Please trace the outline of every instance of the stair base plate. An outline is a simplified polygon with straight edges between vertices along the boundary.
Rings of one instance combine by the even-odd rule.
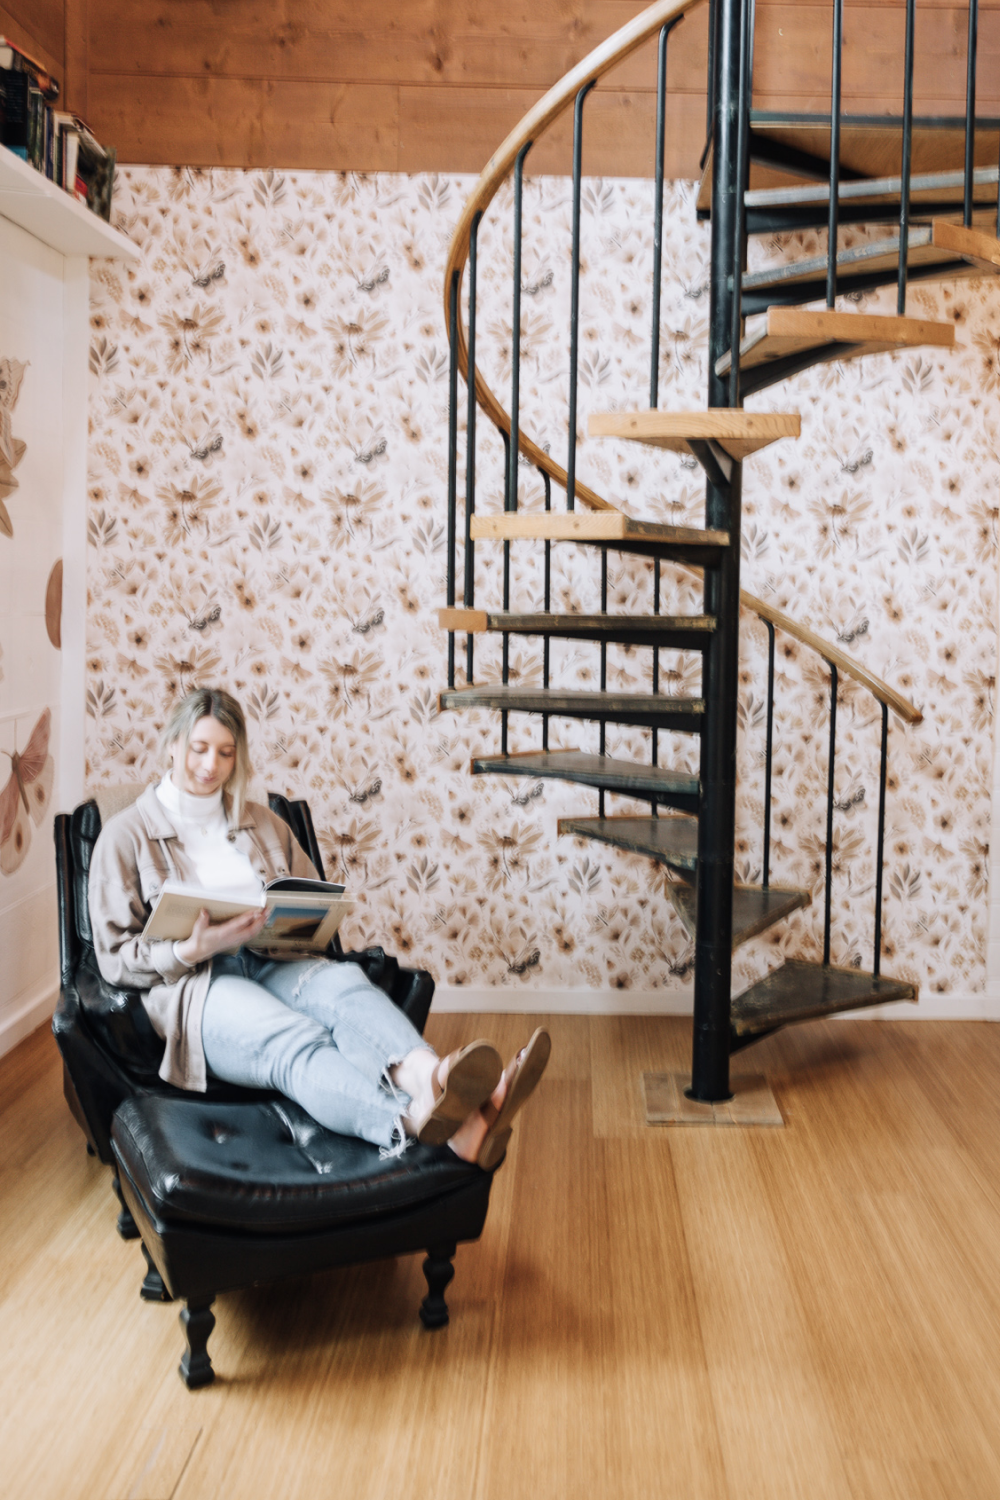
[[[716,1103],[704,1103],[689,1099],[684,1092],[690,1085],[690,1074],[648,1072],[643,1074],[643,1089],[647,1124],[781,1127],[785,1123],[772,1091],[762,1074],[741,1074],[731,1077],[732,1098]]]

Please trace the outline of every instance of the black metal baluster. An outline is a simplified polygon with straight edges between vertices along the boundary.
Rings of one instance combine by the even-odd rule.
[[[884,702],[881,706],[882,717],[879,802],[876,865],[875,902],[875,926],[873,976],[877,979],[880,973],[881,949],[883,869],[886,796],[887,780],[888,723],[888,707]]]
[[[510,541],[505,539],[503,543],[503,591],[502,608],[505,613],[509,611],[510,603]],[[506,686],[509,681],[509,633],[504,631],[502,635],[502,683]],[[508,712],[505,708],[501,713],[501,754],[507,754],[508,746]],[[502,436],[505,449],[505,463],[504,468],[505,478],[509,471],[511,446],[509,433],[503,432]]]
[[[608,569],[606,546],[601,552],[601,615],[607,615]],[[603,694],[607,688],[607,641],[602,638],[600,646],[600,690]],[[602,716],[600,723],[599,754],[604,757],[606,751],[606,721]],[[605,793],[602,787],[599,792],[599,816],[603,818],[605,814]]]
[[[532,144],[529,140],[518,154],[515,164],[512,326],[512,387],[510,420],[511,426],[507,457],[508,467],[505,495],[505,510],[516,511],[518,507],[519,413],[520,319],[521,295],[523,167],[524,160]]]
[[[658,382],[660,343],[660,319],[662,264],[662,236],[666,109],[667,43],[670,32],[684,18],[680,15],[664,25],[659,33],[655,156],[654,219],[650,394],[650,408],[655,409],[658,403]]]
[[[915,34],[915,0],[907,0],[906,12],[904,96],[901,175],[900,237],[897,301],[897,312],[899,316],[905,315],[906,299],[909,223],[910,217],[910,182],[912,153],[913,85]]]
[[[771,810],[773,755],[774,666],[775,654],[775,627],[770,621],[765,621],[768,634],[768,680],[764,804],[763,853],[763,872],[762,885],[766,891],[769,887],[770,846],[771,838]]]
[[[828,221],[828,249],[826,303],[829,310],[834,308],[836,297],[837,248],[839,199],[842,62],[843,38],[843,0],[834,0],[831,106],[830,166]]]
[[[967,81],[965,139],[963,224],[969,228],[972,224],[974,167],[976,86],[977,47],[978,33],[978,0],[970,0],[968,14]]]
[[[740,346],[743,332],[742,287],[746,258],[746,193],[748,178],[749,150],[749,73],[751,47],[750,28],[750,5],[744,4],[741,11],[739,53],[737,138],[736,142],[737,182],[732,257],[731,360],[729,383],[729,405],[736,408],[741,405],[740,382]]]
[[[469,254],[469,299],[467,405],[467,446],[464,557],[464,604],[467,609],[474,606],[474,543],[471,533],[471,519],[475,509],[476,454],[476,429],[477,407],[475,385],[477,298],[478,267],[477,262],[478,232],[482,214],[476,213],[471,224]],[[474,675],[474,633],[469,631],[466,638],[466,682],[472,686]]]
[[[447,561],[446,599],[449,609],[455,606],[457,506],[457,386],[458,340],[457,335],[459,274],[457,270],[453,272],[449,295],[449,339],[450,351],[449,374],[449,431]],[[455,632],[448,631],[448,687],[455,687]]]
[[[659,615],[661,604],[661,560],[657,557],[654,561],[654,586],[653,605],[654,615]],[[653,646],[652,681],[651,691],[655,695],[659,690],[659,646]],[[658,727],[653,727],[651,733],[651,762],[654,767],[658,765]],[[654,816],[659,816],[659,802],[653,798],[651,809]]]
[[[594,80],[580,89],[576,96],[574,111],[572,239],[570,361],[569,388],[569,423],[566,496],[568,511],[575,508],[577,426],[577,380],[578,358],[579,290],[583,107],[587,95],[596,84]]]
[[[834,807],[835,757],[838,672],[836,665],[831,664],[831,687],[830,730],[828,760],[828,793],[825,868],[824,947],[823,954],[823,965],[830,964],[830,946],[832,902],[833,820]]]
[[[551,543],[547,538],[544,543],[544,584],[543,611],[548,614],[551,608]],[[550,676],[550,636],[546,633],[543,638],[543,687],[548,689]],[[551,480],[547,473],[541,470],[545,495],[544,507],[546,512],[551,512]],[[548,750],[549,715],[545,712],[542,716],[542,749]]]

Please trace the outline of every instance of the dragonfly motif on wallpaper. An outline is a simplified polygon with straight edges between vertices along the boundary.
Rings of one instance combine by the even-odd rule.
[[[11,761],[11,775],[0,794],[0,872],[6,875],[14,874],[26,858],[31,842],[31,823],[40,824],[51,802],[54,780],[54,760],[48,752],[52,712],[46,707],[32,730],[26,749],[22,752],[3,752]]]
[[[13,528],[5,503],[7,496],[19,486],[13,472],[26,452],[26,444],[12,435],[12,412],[16,403],[27,364],[7,357],[0,356],[0,530],[9,537],[13,537]]]

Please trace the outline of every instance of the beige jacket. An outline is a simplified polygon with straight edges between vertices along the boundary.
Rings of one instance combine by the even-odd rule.
[[[210,960],[191,968],[176,956],[172,941],[144,942],[141,937],[152,904],[167,879],[194,882],[194,871],[167,813],[150,784],[132,805],[109,820],[95,844],[89,877],[89,905],[96,957],[102,974],[112,985],[140,991],[155,1031],[167,1041],[159,1076],[169,1083],[189,1090],[206,1090],[206,1066],[201,1035],[202,1015],[211,975]],[[248,856],[255,872],[265,881],[287,875],[316,878],[317,872],[285,823],[262,805],[248,802],[242,822],[230,828],[229,839]]]

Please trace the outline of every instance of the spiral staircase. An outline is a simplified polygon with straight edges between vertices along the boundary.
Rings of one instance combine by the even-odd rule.
[[[914,984],[881,973],[884,843],[890,710],[904,725],[920,722],[919,709],[841,650],[739,586],[743,461],[769,444],[799,436],[799,414],[747,412],[744,400],[818,363],[914,347],[951,347],[955,327],[906,316],[909,282],[1000,272],[997,121],[977,119],[975,104],[977,11],[970,7],[965,118],[919,118],[913,100],[915,0],[907,0],[902,117],[847,117],[840,108],[844,0],[832,0],[831,111],[817,116],[768,114],[752,108],[753,0],[712,0],[709,25],[708,137],[696,211],[712,222],[707,409],[676,413],[658,407],[659,323],[667,44],[670,33],[703,0],[659,0],[594,50],[541,99],[504,141],[483,172],[455,230],[446,270],[445,305],[451,354],[447,605],[439,619],[449,634],[448,686],[439,699],[442,710],[485,709],[500,712],[500,752],[475,759],[474,773],[553,778],[598,790],[599,815],[561,819],[558,831],[649,856],[668,870],[670,899],[694,939],[694,1025],[690,1098],[712,1104],[730,1096],[730,1054],[790,1022],[917,996]],[[670,525],[629,516],[576,479],[582,133],[586,98],[602,75],[655,38],[658,70],[650,408],[592,416],[589,433],[683,453],[705,470],[706,494],[703,528]],[[769,882],[775,632],[791,636],[825,662],[830,690],[823,961],[791,960],[733,997],[732,951],[810,902],[810,892]],[[522,194],[525,158],[542,133],[571,108],[574,118],[568,457],[565,469],[521,428],[519,407]],[[879,706],[881,733],[873,959],[870,971],[831,964],[831,892],[838,685],[851,677]],[[762,880],[754,885],[735,880],[736,769],[740,610],[763,621],[769,638]],[[478,231],[484,215],[508,176],[515,178],[511,407],[505,409],[476,364]],[[549,587],[551,548],[568,544],[593,548],[601,570],[601,610],[591,614],[554,612]],[[747,272],[747,238],[801,227],[827,230],[827,255]],[[640,616],[608,612],[608,552],[633,553],[649,560],[652,607]],[[502,435],[506,457],[504,510],[486,513],[476,508],[476,422],[479,413]],[[565,689],[550,681],[549,640],[595,643],[600,654],[600,689]],[[525,615],[510,609],[511,548],[518,544],[545,548],[544,610]],[[650,651],[650,692],[608,691],[607,644],[624,643]],[[703,581],[703,608],[689,616],[660,613],[661,568],[693,569]],[[702,682],[698,696],[672,696],[660,690],[659,652],[678,649],[700,653]],[[509,682],[509,639],[524,635],[544,641],[543,686],[527,687]],[[552,716],[599,723],[599,753],[548,749],[548,724]],[[502,599],[486,607],[475,599],[476,544],[502,546]],[[608,723],[651,730],[649,764],[617,759],[605,753]],[[659,763],[659,734],[697,735],[700,752],[697,776]],[[474,672],[475,640],[492,632],[503,639],[501,682],[477,684]],[[868,315],[836,305],[853,292],[897,286],[897,315]],[[508,714],[540,715],[541,749],[515,755],[508,751]],[[545,513],[518,510],[518,464],[534,466],[545,485]],[[838,228],[847,223],[884,226],[878,236],[850,249],[838,248]],[[467,387],[464,512],[459,495],[459,378]],[[603,805],[611,793],[649,804],[647,816],[610,816]],[[456,636],[465,636],[465,685],[456,685]],[[552,507],[552,485],[566,493],[565,509]],[[459,316],[468,273],[468,318]]]

